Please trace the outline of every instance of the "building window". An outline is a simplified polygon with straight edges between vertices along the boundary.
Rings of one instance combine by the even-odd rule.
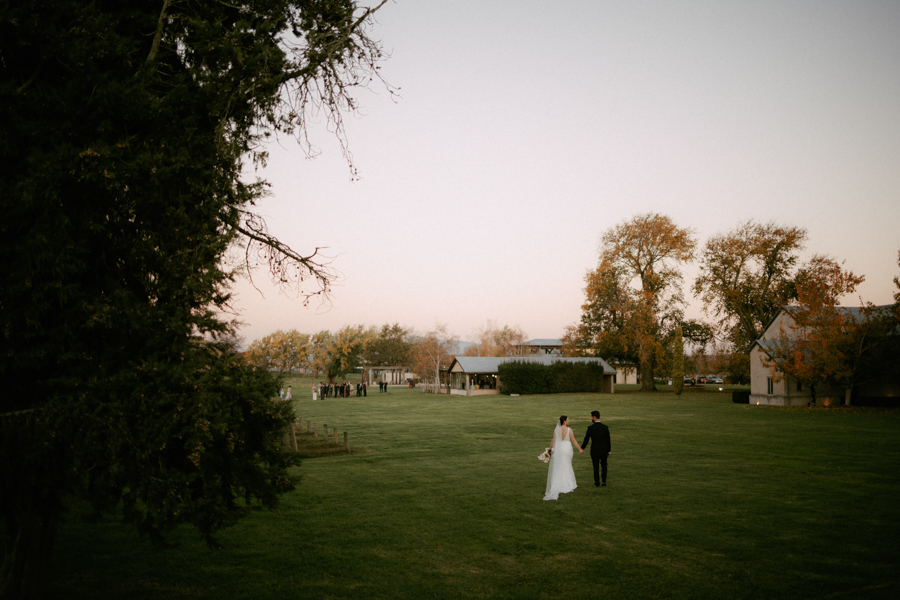
[[[767,379],[767,394],[769,395],[773,395],[774,391],[773,380],[770,376]]]

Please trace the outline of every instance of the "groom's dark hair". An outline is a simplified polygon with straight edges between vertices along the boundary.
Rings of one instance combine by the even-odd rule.
[[[600,418],[600,414],[599,411],[595,411],[597,410],[591,412],[591,414],[592,416],[597,418],[598,419]]]

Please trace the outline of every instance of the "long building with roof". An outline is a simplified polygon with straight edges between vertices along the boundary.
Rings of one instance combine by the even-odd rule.
[[[564,357],[553,355],[534,355],[514,357],[478,357],[456,356],[449,369],[450,381],[449,388],[450,394],[468,396],[498,394],[501,382],[499,376],[499,365],[511,361],[521,361],[536,362],[547,365],[556,362],[591,363],[598,363],[602,365],[604,371],[602,389],[602,393],[614,393],[616,370],[609,365],[604,359],[597,357]]]
[[[518,345],[519,354],[523,356],[538,355],[551,355],[560,356],[562,353],[562,348],[563,344],[562,340],[558,339],[539,338],[526,341]]]

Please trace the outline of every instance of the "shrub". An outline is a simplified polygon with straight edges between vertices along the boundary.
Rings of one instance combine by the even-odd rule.
[[[499,365],[500,394],[543,394],[585,392],[601,392],[604,373],[603,365],[597,363],[574,363],[562,361],[554,362],[549,365],[526,361],[512,361]]]
[[[742,390],[732,392],[732,402],[742,404],[749,404],[750,391]]]

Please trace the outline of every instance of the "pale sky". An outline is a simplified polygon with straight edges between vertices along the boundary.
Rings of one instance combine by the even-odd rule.
[[[362,178],[353,182],[337,143],[322,125],[309,131],[323,154],[310,161],[290,138],[270,147],[271,160],[261,175],[272,183],[272,195],[257,206],[275,235],[301,253],[326,245],[343,279],[333,288],[331,307],[304,306],[269,286],[264,272],[255,275],[263,296],[243,282],[235,288],[247,343],[279,328],[310,333],[355,324],[399,323],[424,333],[440,321],[465,340],[488,321],[522,328],[529,338],[557,338],[580,317],[585,273],[596,266],[601,233],[641,212],[668,214],[679,226],[695,228],[700,248],[710,236],[728,231],[747,218],[808,228],[809,240],[804,259],[820,252],[845,261],[848,269],[867,278],[857,293],[877,305],[892,302],[900,237],[900,3],[895,0],[691,2],[397,0],[382,7],[372,34],[391,55],[381,73],[400,93],[394,102],[383,88],[359,94],[363,114],[345,119],[352,152]],[[688,317],[703,317],[701,303],[690,294],[697,264],[684,268]]]

